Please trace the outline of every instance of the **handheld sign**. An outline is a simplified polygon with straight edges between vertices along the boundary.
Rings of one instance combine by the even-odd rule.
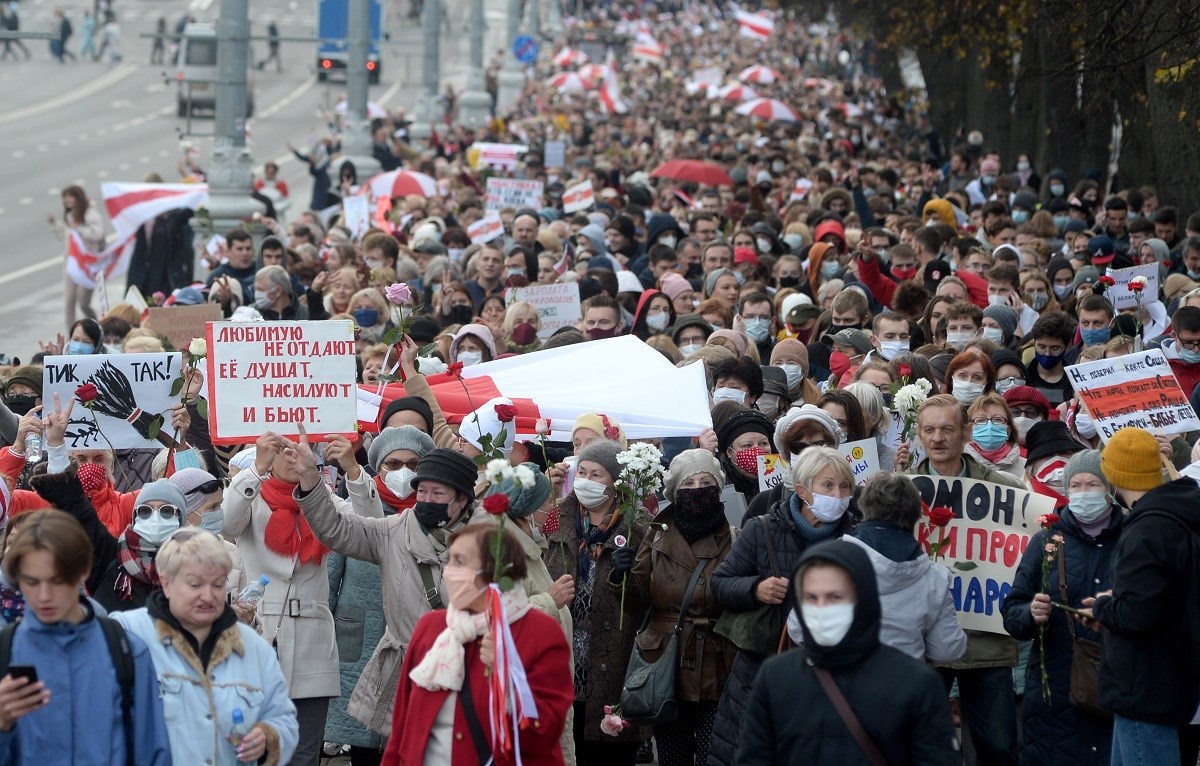
[[[504,234],[504,224],[498,212],[491,212],[483,218],[469,225],[467,231],[472,243],[481,245],[491,241]]]
[[[210,433],[215,444],[252,443],[267,430],[290,436],[298,433],[297,424],[302,422],[314,441],[336,434],[353,435],[358,411],[356,388],[356,348],[352,321],[325,321],[285,322],[216,322],[208,324],[208,388]]]
[[[1200,421],[1175,377],[1161,349],[1151,349],[1118,357],[1066,367],[1066,373],[1078,396],[1085,402],[1103,443],[1122,427],[1138,427],[1156,435],[1169,435],[1200,430]]]
[[[927,553],[931,544],[943,539],[947,542],[939,561],[950,568],[950,589],[960,623],[964,629],[1006,634],[1000,609],[1011,588],[1017,567],[1030,539],[1039,529],[1037,517],[1054,511],[1054,501],[1046,496],[1002,485],[958,477],[910,476],[923,500],[931,507],[946,506],[953,512],[954,518],[945,528],[945,537],[924,518],[918,525],[917,538]]]
[[[776,454],[769,454],[757,456],[757,468],[760,493],[784,484],[787,469],[780,455]]]
[[[543,150],[543,164],[545,168],[549,169],[565,167],[565,142],[560,140],[551,140],[545,142]]]
[[[517,208],[537,208],[541,206],[544,185],[542,181],[533,180],[511,179],[491,177],[487,179],[486,185],[487,195],[485,208],[487,212],[498,211],[506,207]]]
[[[1114,279],[1115,284],[1106,291],[1105,297],[1109,299],[1113,306],[1118,311],[1137,307],[1142,301],[1149,302],[1157,300],[1159,293],[1159,265],[1154,263],[1122,269],[1109,270],[1105,273]],[[1147,286],[1141,291],[1141,296],[1129,289],[1129,281],[1136,277],[1145,277]]]
[[[564,212],[569,214],[590,208],[595,204],[595,198],[593,186],[591,180],[586,180],[565,190],[562,200]]]
[[[838,448],[842,455],[846,457],[857,485],[864,484],[869,477],[880,470],[877,444],[873,438],[868,438],[862,440],[845,443]]]
[[[218,304],[177,305],[165,307],[150,307],[144,325],[156,334],[165,338],[177,349],[185,349],[193,338],[204,337],[207,322],[221,320],[223,315],[221,308]]]
[[[539,326],[538,337],[542,339],[548,338],[556,331],[564,327],[575,326],[581,318],[581,307],[578,282],[534,285],[510,290],[511,302],[525,301],[537,308],[539,316]]]
[[[67,404],[86,383],[94,386],[95,397],[85,403],[83,395],[75,402],[66,433],[66,446],[71,449],[156,449],[172,443],[171,411],[180,401],[180,396],[171,394],[172,387],[183,371],[181,353],[150,353],[146,354],[103,354],[54,356],[45,358],[43,374],[43,401],[52,403],[57,393],[65,410]]]

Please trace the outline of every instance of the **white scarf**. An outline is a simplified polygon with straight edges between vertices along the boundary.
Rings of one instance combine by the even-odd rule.
[[[486,635],[488,622],[487,614],[462,611],[450,606],[446,612],[446,626],[424,657],[410,673],[411,680],[419,686],[430,691],[460,691],[464,678],[464,645]],[[508,625],[522,618],[530,608],[524,585],[518,582],[512,589],[502,594]]]

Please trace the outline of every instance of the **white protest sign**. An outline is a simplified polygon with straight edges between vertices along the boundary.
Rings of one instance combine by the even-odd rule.
[[[917,538],[928,553],[930,543],[947,542],[939,559],[950,568],[950,590],[961,626],[965,629],[1005,634],[1000,608],[1011,589],[1016,569],[1031,537],[1039,530],[1038,516],[1054,512],[1054,499],[1021,489],[959,477],[921,476],[910,476],[922,498],[931,508],[948,507],[955,517],[943,530],[930,527],[928,519],[923,517],[917,528]]]
[[[1109,299],[1116,310],[1132,309],[1138,306],[1140,302],[1152,302],[1158,299],[1159,291],[1159,265],[1154,263],[1121,269],[1109,270],[1105,273],[1116,281],[1105,293],[1105,297]],[[1129,289],[1129,281],[1137,277],[1143,277],[1146,281],[1146,286],[1141,292],[1141,296]]]
[[[108,314],[110,307],[110,303],[107,288],[107,277],[105,271],[101,270],[96,274],[94,292],[100,311],[101,316]]]
[[[517,144],[505,144],[482,142],[477,142],[471,146],[468,154],[469,158],[472,152],[478,152],[476,162],[472,165],[489,165],[506,169],[510,169],[516,165],[518,155],[528,151],[528,146]]]
[[[511,208],[518,209],[527,207],[538,208],[542,205],[543,189],[543,182],[535,180],[509,179],[492,177],[487,179],[486,187],[487,193],[485,210],[489,212],[498,211],[504,208]]]
[[[568,214],[588,209],[595,204],[594,190],[590,180],[586,180],[565,190],[562,200],[564,212]]]
[[[43,401],[52,406],[57,393],[64,408],[75,397],[66,436],[67,449],[155,449],[172,444],[171,411],[180,401],[180,396],[171,394],[172,387],[183,373],[181,353],[149,353],[145,354],[104,354],[53,356],[45,358],[43,377]],[[87,383],[95,387],[91,390],[82,390]]]
[[[1123,427],[1138,427],[1157,435],[1170,435],[1200,430],[1200,421],[1181,388],[1161,350],[1151,349],[1118,357],[1066,367],[1066,372],[1077,396],[1085,402],[1103,443]]]
[[[565,142],[560,140],[545,141],[543,156],[543,166],[546,168],[563,168],[565,165]]]
[[[846,457],[857,485],[864,484],[869,477],[880,470],[878,450],[875,439],[868,438],[862,440],[844,443],[838,448],[842,455]]]
[[[503,222],[498,212],[492,212],[467,227],[467,233],[472,243],[482,245],[505,234]]]
[[[359,240],[370,230],[371,210],[367,197],[362,195],[351,195],[343,198],[342,205],[345,225],[350,229],[353,240]]]
[[[788,472],[787,467],[784,463],[781,456],[777,454],[768,454],[757,456],[757,470],[760,492],[782,485]]]
[[[208,372],[209,428],[214,444],[252,443],[267,430],[290,436],[298,433],[297,424],[302,423],[313,440],[336,434],[353,435],[358,412],[356,389],[356,345],[351,321],[260,322],[216,322],[208,324]]]
[[[140,312],[144,312],[148,308],[148,304],[141,292],[135,285],[130,285],[126,292],[124,300]]]
[[[534,285],[511,289],[512,301],[526,301],[538,309],[540,324],[538,336],[541,340],[549,337],[561,327],[575,326],[581,318],[579,290],[578,283],[572,282],[547,285]]]

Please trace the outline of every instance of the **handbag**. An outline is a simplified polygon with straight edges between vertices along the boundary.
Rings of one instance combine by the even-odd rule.
[[[621,716],[634,723],[659,725],[671,722],[677,717],[676,680],[679,666],[678,647],[679,638],[694,590],[703,571],[711,558],[701,558],[698,563],[688,583],[678,620],[665,648],[657,660],[649,661],[643,657],[639,646],[635,643],[631,653],[620,700]],[[645,619],[648,624],[649,613]]]
[[[816,666],[811,659],[806,661],[810,666],[829,700],[833,705],[837,713],[865,754],[872,766],[888,766],[888,762],[877,746],[864,729],[856,715],[830,673],[826,669]]]
[[[1069,693],[1069,701],[1071,705],[1093,715],[1111,720],[1113,714],[1101,706],[1099,701],[1098,676],[1101,659],[1101,643],[1077,636],[1074,620],[1067,615],[1068,630],[1072,641]],[[1065,571],[1064,555],[1060,547],[1058,558],[1058,575],[1060,595],[1063,603],[1069,605]]]
[[[785,611],[778,605],[765,605],[745,611],[724,610],[712,631],[726,638],[741,650],[759,655],[768,656],[780,653],[786,644],[786,630]],[[766,517],[759,517],[759,523],[763,525],[764,541],[773,577],[780,577],[777,559]]]

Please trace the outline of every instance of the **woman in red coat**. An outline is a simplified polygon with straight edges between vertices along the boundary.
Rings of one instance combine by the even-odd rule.
[[[488,587],[497,568],[493,548],[500,533],[500,569],[517,584],[500,596],[516,650],[525,672],[537,715],[520,726],[517,745],[523,765],[563,765],[560,739],[574,695],[567,640],[557,621],[530,607],[522,582],[527,570],[521,547],[512,534],[499,532],[491,523],[475,523],[452,534],[442,580],[450,608],[426,613],[417,623],[400,673],[391,734],[383,759],[383,766],[421,766],[428,762],[464,766],[476,766],[494,755],[497,766],[515,763],[514,753],[493,752],[488,687],[493,680],[496,638],[488,627]],[[507,718],[499,723],[512,737],[513,723]]]

